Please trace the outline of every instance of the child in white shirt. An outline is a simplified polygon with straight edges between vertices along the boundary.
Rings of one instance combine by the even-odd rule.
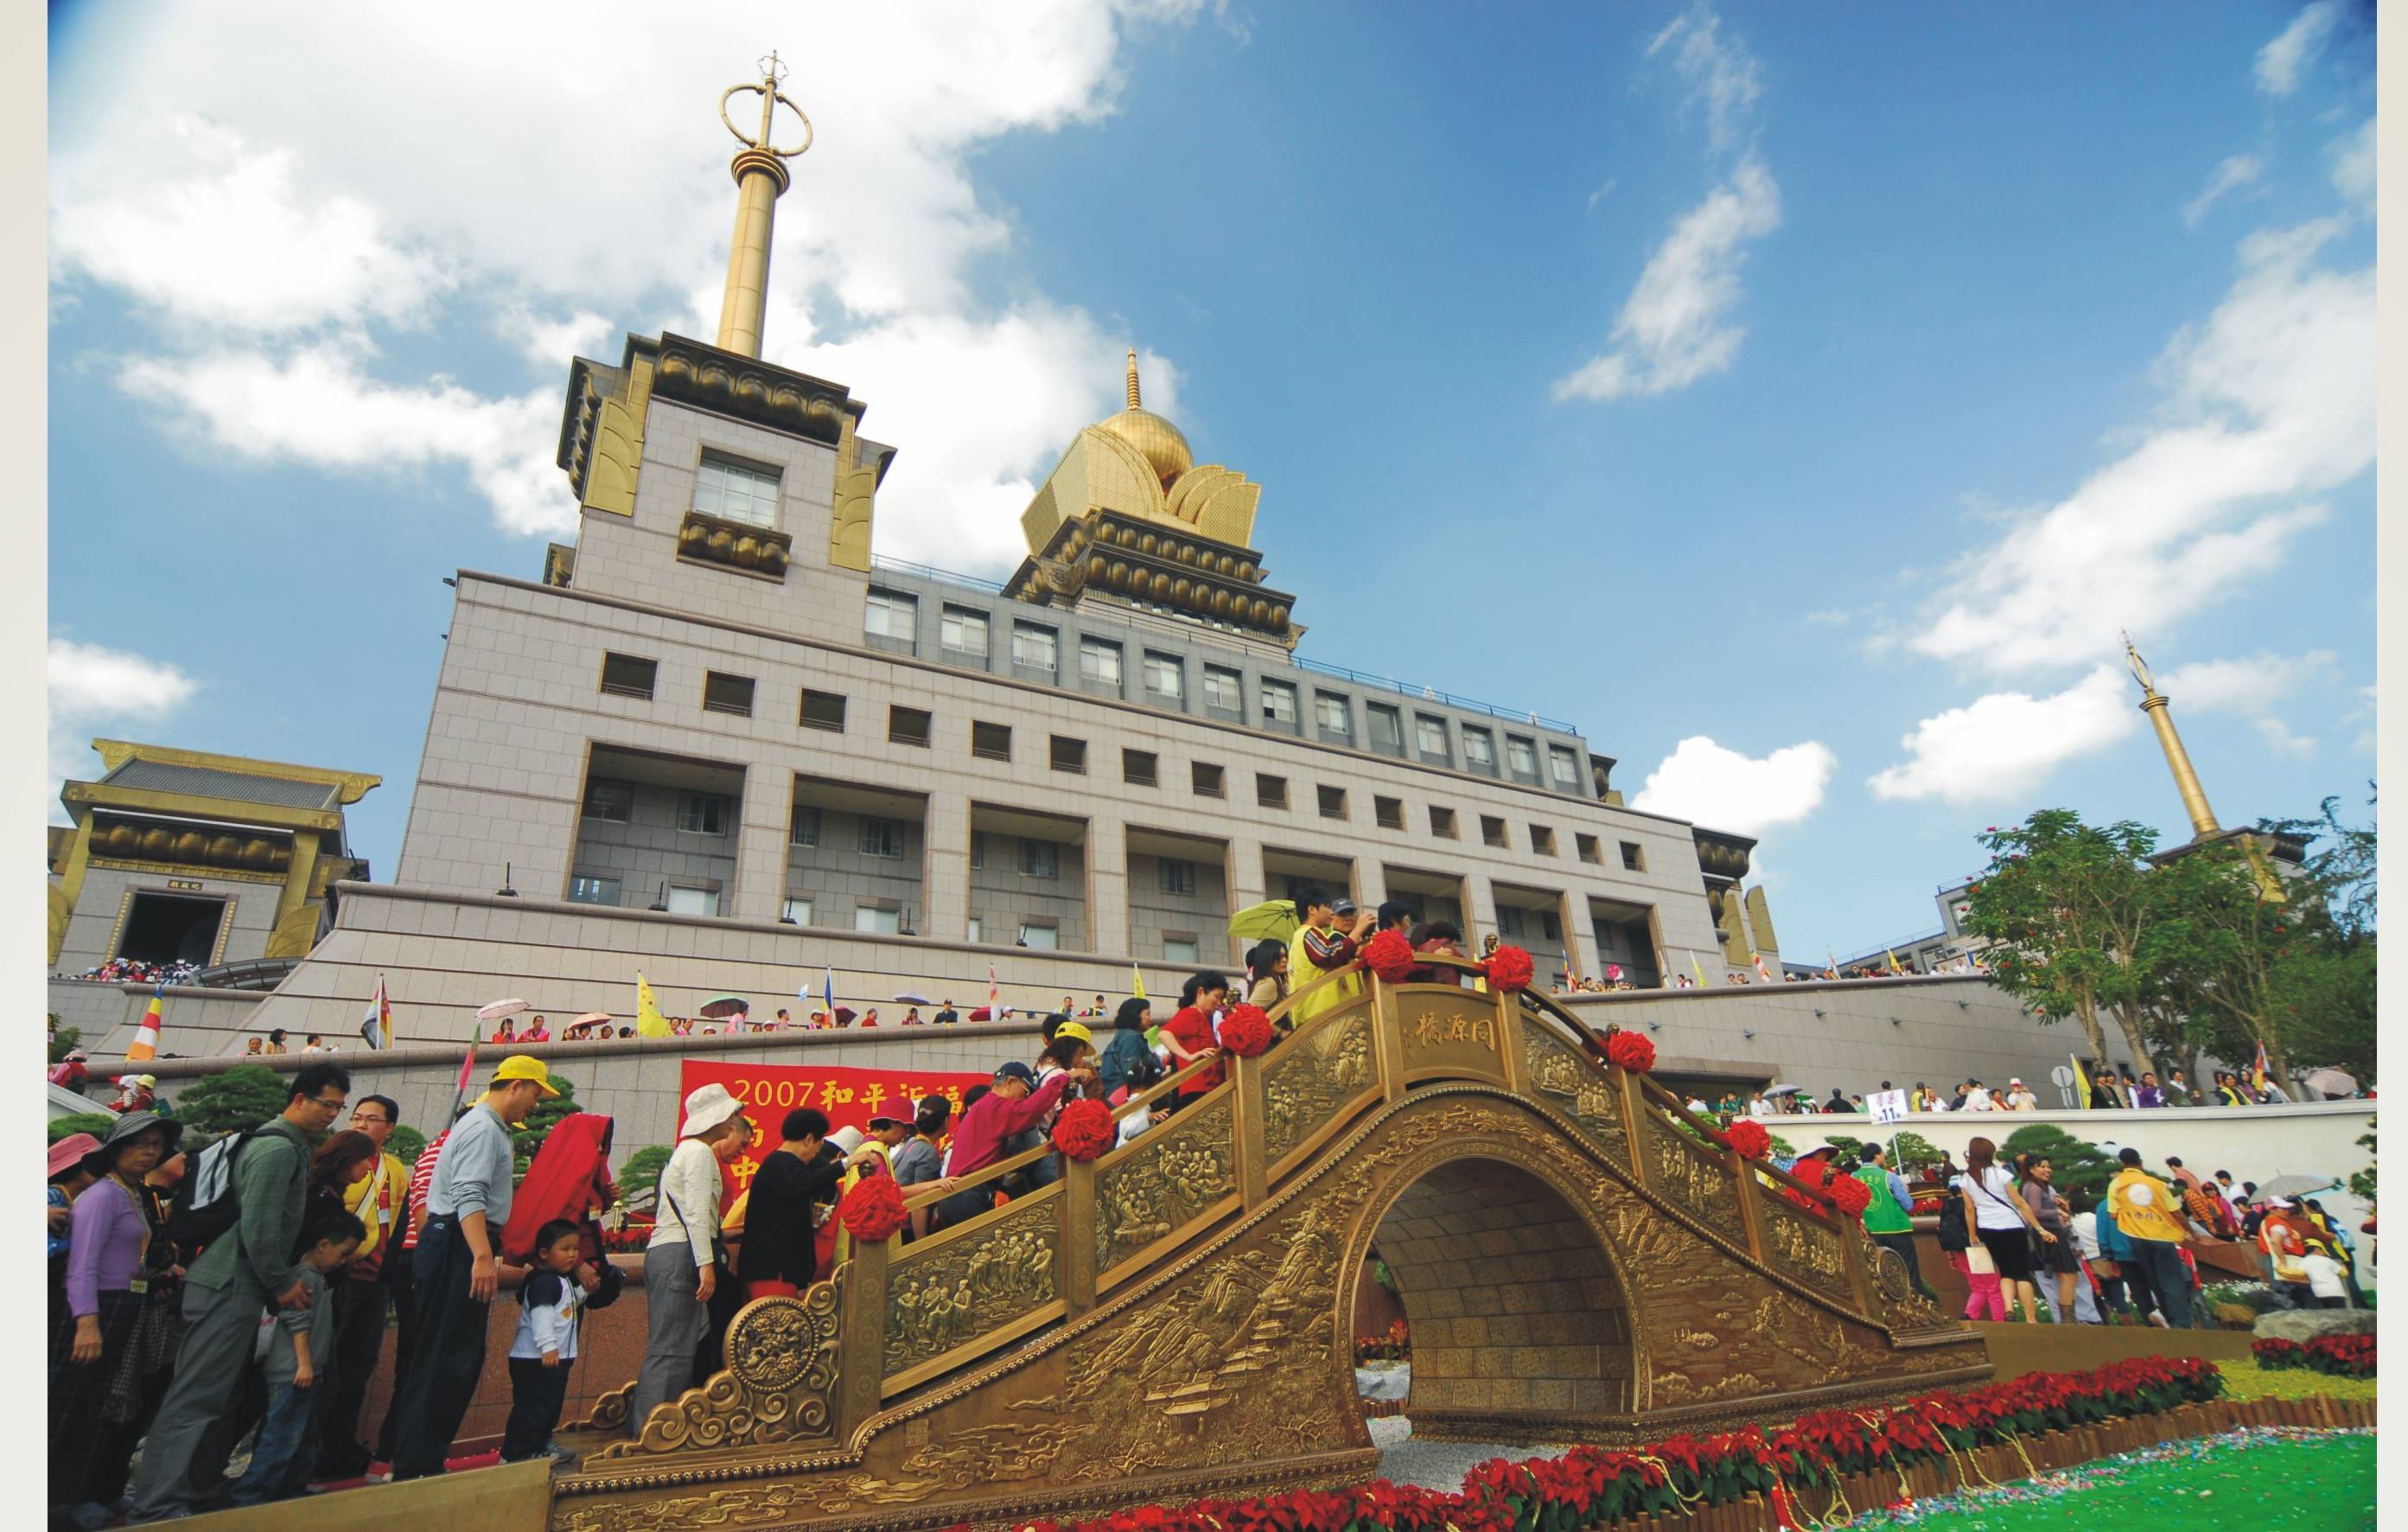
[[[2306,1271],[2309,1288],[2322,1308],[2340,1308],[2348,1307],[2342,1265],[2332,1256],[2319,1250],[2312,1249],[2300,1258],[2300,1264]]]
[[[546,1456],[563,1409],[570,1366],[577,1355],[578,1319],[587,1290],[571,1274],[581,1260],[580,1232],[576,1223],[556,1219],[538,1229],[534,1253],[536,1265],[519,1292],[521,1316],[509,1355],[513,1398],[506,1424],[501,1455],[506,1462]]]

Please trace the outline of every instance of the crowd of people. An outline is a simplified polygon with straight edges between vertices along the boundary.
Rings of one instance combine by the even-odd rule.
[[[81,975],[63,975],[55,976],[96,983],[136,983],[173,986],[190,983],[201,967],[193,961],[179,961],[162,963],[120,957],[88,968]]]
[[[2094,1075],[2085,1070],[2090,1085],[2087,1106],[2092,1109],[2155,1109],[2208,1106],[2239,1106],[2286,1105],[2295,1099],[2271,1077],[2253,1078],[2237,1071],[2215,1070],[2214,1086],[2204,1091],[2192,1087],[2180,1067],[2171,1069],[2162,1081],[2157,1072],[2100,1067]],[[1713,1104],[1695,1097],[1688,1104],[1692,1110],[1729,1118],[1742,1115],[1760,1118],[1826,1114],[1864,1114],[1868,1109],[1865,1095],[1835,1087],[1823,1101],[1799,1087],[1770,1086],[1744,1094],[1730,1090]],[[2063,1100],[2049,1106],[2018,1076],[1996,1090],[1971,1077],[1949,1089],[1917,1081],[1906,1092],[1906,1109],[1913,1112],[2032,1112],[2065,1109]],[[1877,1090],[1886,1093],[1896,1089],[1890,1080],[1882,1080]],[[2327,1092],[2322,1099],[2350,1099]]]

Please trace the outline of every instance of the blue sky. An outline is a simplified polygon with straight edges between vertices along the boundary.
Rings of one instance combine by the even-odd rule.
[[[1980,865],[1973,833],[2042,806],[2182,824],[2114,640],[2128,626],[2157,670],[2221,817],[2300,814],[2372,775],[2373,81],[2371,12],[2331,2],[1879,14],[1790,7],[1319,7],[1061,0],[1024,7],[713,7],[706,22],[609,9],[293,7],[232,0],[201,17],[97,4],[52,8],[50,613],[51,771],[86,771],[95,733],[383,773],[354,834],[381,874],[394,869],[457,567],[534,576],[570,504],[550,454],[570,352],[617,357],[620,331],[711,333],[733,198],[711,102],[777,45],[819,136],[781,206],[767,354],[851,385],[899,457],[881,498],[878,551],[994,575],[1017,556],[1016,513],[1077,427],[1116,408],[1122,347],[1144,353],[1148,395],[1197,449],[1266,485],[1256,542],[1310,629],[1304,654],[1577,721],[1634,802],[1753,833],[1789,957],[1899,940],[1932,926],[1931,890]]]

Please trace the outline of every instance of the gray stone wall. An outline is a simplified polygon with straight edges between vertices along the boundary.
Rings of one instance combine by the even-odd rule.
[[[281,884],[214,876],[198,870],[172,874],[178,884],[196,884],[197,888],[169,888],[170,874],[96,866],[88,869],[53,972],[77,975],[113,958],[122,919],[129,909],[129,896],[142,890],[186,898],[223,899],[227,904],[215,961],[227,963],[260,959],[275,922]]]
[[[923,870],[925,848],[924,827],[918,819],[886,816],[866,816],[830,808],[813,809],[817,817],[817,845],[791,846],[786,883],[787,898],[810,900],[810,926],[847,931],[855,929],[856,910],[864,907],[896,911],[902,929],[917,930],[923,911]],[[896,838],[901,854],[892,859],[865,850],[865,820],[890,817],[900,827]]]
[[[731,908],[737,867],[734,849],[741,797],[728,797],[721,807],[723,830],[716,835],[680,828],[681,802],[689,790],[639,782],[634,785],[630,817],[623,823],[590,814],[580,815],[579,838],[572,871],[574,876],[615,878],[620,882],[618,907],[647,908],[660,896],[664,885],[708,889],[720,894],[722,910]]]
[[[1132,852],[1129,859],[1130,951],[1153,958],[1167,958],[1165,941],[1175,935],[1194,940],[1198,962],[1221,961],[1230,907],[1222,860],[1218,855],[1206,859],[1169,858]],[[1165,864],[1173,867],[1188,891],[1172,891]]]
[[[1084,848],[1079,845],[1047,841],[1034,843],[1052,854],[1055,875],[1047,878],[1024,873],[1024,837],[995,831],[975,831],[983,845],[982,865],[973,865],[969,872],[969,914],[980,921],[982,940],[989,945],[1015,945],[1023,922],[1050,923],[1056,929],[1057,950],[1068,952],[1091,951],[1087,916],[1087,862]]]

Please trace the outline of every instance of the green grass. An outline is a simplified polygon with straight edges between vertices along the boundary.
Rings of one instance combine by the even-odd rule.
[[[2066,1532],[2068,1528],[2160,1525],[2199,1532],[2356,1532],[2375,1525],[2374,1437],[2334,1433],[2301,1438],[2211,1438],[2175,1445],[2170,1458],[2139,1464],[2108,1463],[2078,1467],[2038,1481],[1899,1523],[1885,1515],[1866,1519],[1869,1525],[1908,1525],[1920,1532]]]
[[[2298,1398],[2325,1395],[2338,1400],[2371,1400],[2376,1397],[2376,1379],[2348,1379],[2300,1368],[2265,1368],[2253,1361],[2219,1361],[2216,1365],[2225,1379],[2227,1394],[2236,1399],[2265,1397]]]

